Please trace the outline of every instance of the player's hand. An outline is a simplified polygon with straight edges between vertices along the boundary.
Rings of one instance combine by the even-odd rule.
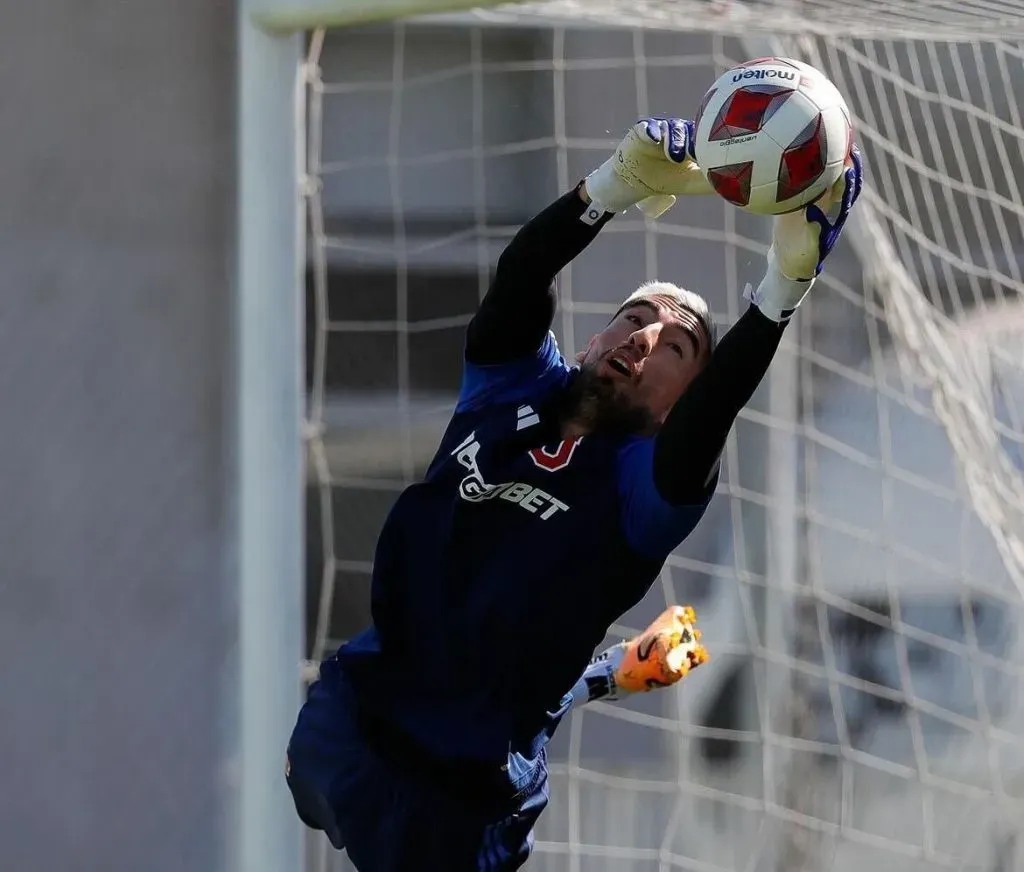
[[[787,321],[804,299],[823,267],[826,259],[837,243],[853,207],[861,192],[863,181],[863,166],[859,150],[854,146],[847,161],[847,168],[834,186],[815,203],[795,212],[777,216],[773,220],[773,241],[768,253],[768,266],[764,277],[755,292],[748,284],[744,294],[765,316],[780,323]],[[834,212],[834,218],[830,219],[829,214]]]
[[[833,187],[816,203],[796,212],[778,216],[773,219],[773,249],[776,262],[783,275],[789,278],[804,281],[815,277],[822,271],[825,260],[836,245],[853,207],[861,192],[863,180],[863,166],[859,150],[854,145],[848,158],[846,170]],[[835,211],[835,219],[830,221],[828,214]]]
[[[657,218],[673,205],[678,195],[710,194],[714,192],[693,157],[694,126],[692,121],[676,118],[644,118],[631,127],[610,158],[587,177],[585,185],[588,196],[607,211],[620,212],[637,203],[648,218]]]
[[[695,668],[708,660],[707,649],[700,643],[701,631],[695,627],[696,615],[692,607],[672,606],[666,609],[643,633],[620,645],[621,657],[615,665],[613,674],[615,684],[620,694],[640,692],[673,685]]]

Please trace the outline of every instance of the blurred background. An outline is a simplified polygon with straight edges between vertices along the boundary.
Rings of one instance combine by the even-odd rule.
[[[238,530],[239,346],[246,328],[234,275],[239,129],[235,111],[241,29],[232,4],[144,2],[129,9],[47,0],[19,10],[0,54],[5,80],[18,81],[3,117],[4,232],[0,399],[7,414],[0,477],[7,491],[0,577],[0,741],[10,751],[0,794],[0,868],[20,871],[265,869],[235,856],[246,761],[238,737],[289,722],[300,697],[299,659],[314,664],[366,624],[374,539],[395,496],[429,464],[458,390],[462,336],[501,250],[522,223],[606,158],[628,124],[647,113],[693,115],[707,86],[731,64],[770,53],[798,57],[826,70],[849,100],[870,185],[824,277],[793,323],[770,375],[731,435],[720,490],[700,527],[671,559],[647,599],[610,630],[610,641],[639,630],[670,602],[695,605],[713,661],[675,690],[578,711],[554,740],[552,798],[529,869],[731,872],[961,869],[994,872],[1024,869],[1021,613],[1024,567],[1021,462],[1024,211],[1017,182],[1024,156],[1019,97],[1024,74],[1024,9],[1018,4],[747,2],[556,2],[306,33],[294,38],[290,74],[303,94],[297,123],[279,131],[301,146],[302,285],[270,288],[304,312],[302,410],[269,388],[263,414],[288,418],[304,438],[302,500],[267,500],[267,522],[287,532],[305,522],[304,549],[263,605],[303,651],[268,637],[268,659],[288,665],[263,685],[281,720],[255,723],[239,697],[247,585]],[[723,329],[743,311],[742,288],[760,279],[771,225],[712,198],[680,203],[655,224],[632,212],[617,218],[562,277],[555,331],[565,353],[582,346],[641,280],[664,278],[705,294]],[[308,872],[349,869],[318,835],[304,835]],[[293,177],[281,171],[280,219],[277,238],[288,235]],[[274,684],[294,666],[294,689]],[[281,343],[266,358],[288,362]]]
[[[314,660],[365,625],[375,535],[397,491],[425,470],[447,421],[457,388],[464,329],[499,253],[519,225],[602,161],[628,123],[648,113],[692,115],[709,83],[732,64],[766,53],[801,57],[827,70],[850,100],[868,167],[871,221],[889,243],[881,266],[868,238],[840,249],[730,443],[720,493],[695,534],[678,550],[647,600],[612,629],[615,638],[640,629],[668,603],[693,603],[714,651],[713,667],[675,691],[581,711],[555,738],[556,778],[533,866],[540,869],[802,869],[1019,868],[1024,859],[1009,849],[1019,826],[1019,593],[998,549],[1021,530],[1019,513],[994,535],[974,507],[999,487],[991,451],[963,409],[933,410],[934,381],[982,406],[988,430],[1004,436],[999,457],[1018,475],[1019,349],[1012,339],[1022,242],[1021,205],[999,180],[1021,169],[1020,132],[1011,130],[1020,53],[1012,44],[767,36],[662,2],[652,5],[679,27],[629,28],[594,19],[647,23],[655,10],[603,4],[587,7],[591,20],[551,18],[567,5],[322,33],[311,43],[310,170],[321,185],[310,209],[312,254],[306,306],[309,415],[315,434],[308,466],[307,639]],[[555,330],[566,353],[583,346],[642,279],[674,280],[707,296],[721,325],[742,311],[741,289],[760,278],[769,224],[712,198],[680,203],[656,224],[624,214],[563,275]],[[989,469],[967,473],[986,482],[971,493],[949,435]],[[341,868],[314,853],[314,869]],[[937,335],[915,340],[914,326]]]

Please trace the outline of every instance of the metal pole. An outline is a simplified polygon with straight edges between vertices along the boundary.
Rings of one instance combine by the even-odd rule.
[[[284,778],[284,749],[301,699],[298,665],[303,654],[303,490],[301,427],[303,395],[302,285],[304,280],[305,246],[300,180],[304,151],[304,92],[301,68],[302,34],[272,36],[253,24],[254,0],[240,0],[238,7],[237,63],[238,79],[236,302],[237,451],[239,548],[236,561],[239,575],[238,721],[235,727],[236,818],[228,840],[234,847],[231,866],[239,872],[286,872],[299,869],[302,861],[302,827],[293,811]]]

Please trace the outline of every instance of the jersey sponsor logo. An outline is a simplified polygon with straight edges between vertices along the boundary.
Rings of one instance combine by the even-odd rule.
[[[498,498],[517,505],[543,520],[547,520],[559,512],[568,511],[570,507],[542,489],[523,482],[508,482],[495,485],[485,481],[479,468],[477,458],[481,447],[473,432],[450,453],[470,473],[461,480],[459,487],[460,497],[467,502],[478,503]]]
[[[568,466],[578,445],[582,440],[582,436],[574,439],[567,439],[562,441],[553,450],[546,447],[530,449],[529,454],[533,462],[537,467],[552,472],[558,471]]]

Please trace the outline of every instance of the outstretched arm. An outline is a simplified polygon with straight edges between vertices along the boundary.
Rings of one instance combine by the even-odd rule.
[[[571,691],[572,708],[598,700],[618,700],[635,693],[673,685],[708,659],[707,651],[700,642],[701,632],[695,627],[696,615],[691,607],[670,606],[644,632],[629,640],[613,646],[592,659]]]
[[[779,345],[787,322],[776,322],[752,305],[722,338],[711,359],[670,412],[655,440],[653,464],[654,485],[664,500],[673,505],[690,505],[702,502],[714,486],[727,437],[740,411],[749,401],[766,373]]]
[[[556,275],[594,240],[602,227],[613,217],[613,213],[591,209],[582,181],[576,188],[562,196],[523,226],[500,256],[492,283],[468,329],[465,355],[469,362],[480,365],[504,363],[536,352],[550,329],[554,314],[556,301],[554,282]]]
[[[676,119],[643,118],[629,129],[613,155],[575,187],[523,226],[499,258],[494,279],[467,331],[466,359],[470,364],[487,365],[506,363],[538,352],[549,330],[555,310],[554,277],[585,248],[612,216],[638,203],[648,217],[656,217],[670,207],[678,194],[707,194],[711,190],[691,155],[692,122]]]
[[[722,339],[706,367],[671,410],[655,441],[653,457],[653,483],[663,500],[678,507],[705,501],[716,480],[721,456],[729,432],[741,409],[747,404],[766,373],[780,343],[786,324],[809,290],[835,244],[862,186],[862,173],[859,153],[854,149],[851,158],[852,165],[841,180],[842,194],[837,219],[832,223],[817,205],[775,219],[773,244],[769,252],[767,273],[756,291],[747,295],[752,305]]]

